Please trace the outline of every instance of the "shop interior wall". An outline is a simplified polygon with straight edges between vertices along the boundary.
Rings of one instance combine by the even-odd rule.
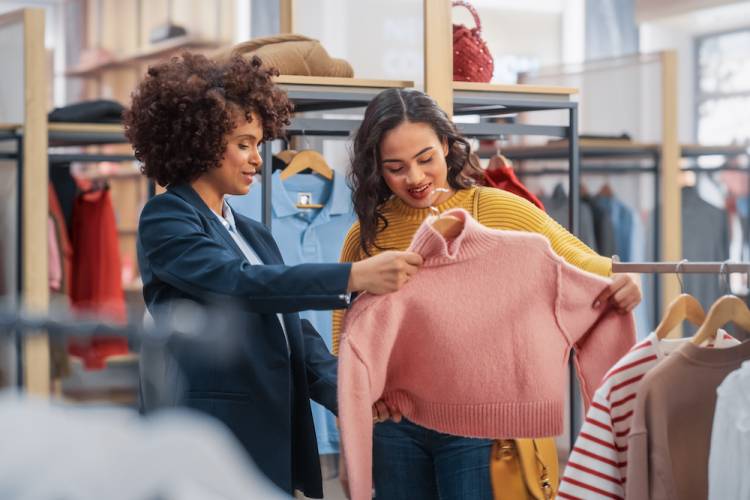
[[[679,79],[680,83],[678,96],[679,130],[680,141],[684,143],[697,143],[695,116],[695,85],[696,73],[695,62],[696,58],[695,47],[696,36],[732,30],[750,26],[750,2],[743,2],[703,2],[707,3],[728,4],[716,7],[690,10],[679,15],[652,19],[640,25],[640,44],[643,51],[648,52],[671,49],[677,51]]]
[[[639,21],[647,21],[677,15],[734,3],[737,3],[732,0],[635,0],[636,16]]]

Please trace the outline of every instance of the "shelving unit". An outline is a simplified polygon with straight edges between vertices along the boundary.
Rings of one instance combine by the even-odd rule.
[[[6,49],[0,53],[0,58],[6,71],[0,105],[0,122],[8,123],[0,131],[3,141],[15,141],[15,151],[8,152],[4,158],[16,161],[17,195],[17,211],[26,215],[17,227],[16,253],[25,257],[22,262],[16,261],[17,303],[30,312],[45,313],[49,306],[47,251],[47,161],[46,157],[47,145],[46,116],[47,91],[46,58],[44,43],[44,11],[40,9],[24,9],[0,15],[0,29]],[[28,393],[39,395],[49,394],[49,372],[50,366],[48,338],[43,331],[26,338],[20,345],[24,365],[17,375],[22,378]]]
[[[36,231],[30,215],[41,213],[46,219],[47,209],[46,181],[48,164],[59,162],[68,162],[131,161],[135,159],[132,155],[97,153],[83,151],[59,153],[45,151],[47,147],[77,147],[127,143],[122,126],[78,123],[43,123],[46,134],[45,150],[36,151],[42,155],[43,160],[33,173],[35,188],[43,187],[44,193],[30,194],[28,189],[20,181],[31,174],[22,145],[26,142],[28,128],[18,124],[8,124],[0,125],[0,140],[5,141],[13,140],[17,143],[16,152],[4,152],[2,158],[16,160],[19,183],[19,196],[17,212],[17,226],[21,234]],[[39,361],[44,355],[40,353],[28,352],[29,348],[24,348],[24,358],[22,362],[24,373],[24,383],[27,387],[38,386],[40,394],[46,394],[50,391],[49,380],[49,363],[44,364]],[[19,292],[28,300],[29,294],[25,269],[42,267],[45,273],[43,277],[45,292],[47,285],[46,271],[47,267],[47,255],[37,256],[27,251],[21,237],[17,249],[16,263],[18,270],[17,284]],[[33,208],[23,202],[30,196],[34,196]],[[46,249],[46,234],[42,240],[41,248]],[[31,355],[39,356],[35,361],[28,360]],[[123,234],[128,235],[134,232],[125,230]]]
[[[296,113],[348,110],[363,108],[380,92],[389,88],[411,88],[415,84],[410,81],[380,80],[282,75],[276,78],[276,83],[283,89],[294,104]],[[291,124],[286,130],[289,137],[301,135],[339,137],[349,137],[362,121],[357,118],[344,119],[340,118],[312,118],[296,115]],[[271,197],[272,175],[264,175],[262,179],[262,221],[266,226],[271,227]],[[272,165],[273,157],[272,149],[268,143],[263,145],[262,155],[265,166]]]
[[[547,86],[485,84],[466,82],[452,82],[453,114],[458,115],[489,115],[498,116],[528,112],[554,111],[566,111],[568,119],[567,124],[553,125],[534,125],[519,123],[494,123],[483,121],[476,123],[459,123],[458,128],[465,136],[481,138],[497,138],[507,135],[532,135],[554,137],[566,139],[568,143],[560,150],[563,157],[567,158],[570,166],[569,177],[569,188],[571,203],[569,209],[570,230],[574,235],[578,233],[579,186],[578,106],[573,98],[577,92],[575,88]]]

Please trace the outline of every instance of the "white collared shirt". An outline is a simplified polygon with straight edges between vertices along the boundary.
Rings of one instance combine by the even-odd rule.
[[[224,199],[222,208],[223,216],[220,216],[212,211],[227,230],[244,255],[248,262],[252,265],[264,265],[258,255],[236,228],[235,219],[231,209]],[[289,354],[291,351],[288,335],[282,313],[277,313],[277,316],[282,328]]]

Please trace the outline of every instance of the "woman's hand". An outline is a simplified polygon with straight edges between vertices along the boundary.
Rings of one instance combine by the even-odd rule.
[[[636,274],[624,273],[622,274],[613,274],[611,284],[607,287],[598,295],[593,304],[594,309],[599,307],[608,301],[620,314],[626,314],[631,312],[642,300],[642,295],[640,283],[640,275]]]
[[[389,293],[399,290],[417,271],[423,262],[421,255],[413,252],[387,251],[374,256],[352,264],[347,292],[366,291],[377,295]]]
[[[376,402],[372,407],[373,423],[379,423],[384,422],[390,419],[397,423],[401,421],[402,415],[396,410],[389,408],[382,399]]]

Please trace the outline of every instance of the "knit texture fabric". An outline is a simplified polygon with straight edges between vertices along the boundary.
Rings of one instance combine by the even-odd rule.
[[[281,75],[294,75],[351,78],[355,75],[352,66],[345,60],[331,57],[319,41],[302,35],[288,33],[254,39],[238,44],[229,49],[214,55],[215,59],[225,61],[234,55],[241,55],[249,60],[254,54],[260,58],[265,68],[277,68]]]
[[[581,269],[607,277],[611,271],[611,259],[599,255],[564,228],[548,215],[528,201],[509,192],[487,187],[476,187],[458,191],[446,201],[436,206],[441,213],[454,208],[462,208],[473,214],[478,222],[489,228],[537,233],[547,238],[555,252],[571,264]],[[431,213],[430,209],[418,209],[410,207],[398,198],[394,197],[383,204],[382,212],[388,223],[387,227],[377,234],[376,247],[370,249],[370,254],[374,255],[384,250],[405,250],[410,244],[418,228]],[[360,248],[359,239],[359,224],[355,223],[347,235],[341,254],[341,262],[355,262],[368,257]],[[339,309],[333,313],[332,344],[334,353],[338,353],[338,346],[344,311]]]
[[[627,441],[634,412],[636,395],[642,379],[653,368],[663,361],[669,354],[692,339],[686,338],[659,340],[655,333],[651,333],[648,337],[634,347],[609,370],[595,394],[568,460],[558,493],[558,498],[573,500],[584,498],[588,500],[624,500],[625,494],[627,459]],[[708,348],[723,348],[736,345],[740,342],[721,329],[719,336],[706,344]]]
[[[453,435],[487,438],[549,437],[562,433],[568,357],[573,346],[577,350],[576,363],[586,406],[607,369],[634,345],[635,333],[632,315],[619,315],[604,308],[592,309],[593,301],[609,281],[570,266],[551,249],[548,239],[536,234],[488,229],[474,220],[464,209],[446,211],[464,222],[461,234],[448,242],[430,225],[435,218],[428,218],[417,231],[410,248],[424,257],[423,268],[398,292],[382,296],[364,295],[357,299],[345,319],[339,362],[339,412],[342,440],[353,500],[371,498],[372,404],[381,398],[415,424]]]

